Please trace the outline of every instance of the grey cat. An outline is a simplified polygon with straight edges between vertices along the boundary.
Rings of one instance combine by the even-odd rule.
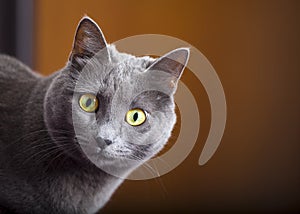
[[[114,46],[107,44],[101,31],[95,22],[88,17],[84,17],[80,22],[77,29],[71,54],[65,67],[51,76],[43,77],[33,72],[27,67],[15,59],[4,55],[0,55],[0,213],[73,213],[95,213],[105,205],[116,189],[131,172],[159,152],[163,147],[169,138],[176,119],[173,96],[179,79],[189,58],[189,50],[185,48],[177,49],[157,59],[146,56],[138,57],[118,52]]]

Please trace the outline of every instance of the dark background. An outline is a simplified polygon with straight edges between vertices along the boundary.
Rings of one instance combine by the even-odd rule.
[[[16,57],[28,65],[33,66],[34,32],[33,28],[34,26],[34,0],[0,0],[0,53],[5,53]]]
[[[190,72],[185,72],[183,80],[196,96],[201,116],[201,128],[197,143],[188,158],[178,167],[168,174],[156,179],[144,181],[126,181],[118,190],[104,209],[102,213],[147,213],[158,213],[227,212],[272,213],[277,212],[300,213],[300,101],[299,97],[300,85],[300,49],[299,45],[300,31],[300,6],[299,1],[285,1],[281,0],[267,1],[169,1],[143,1],[78,1],[66,1],[36,1],[31,8],[23,9],[24,17],[34,16],[33,21],[21,25],[12,17],[13,13],[3,13],[3,0],[0,4],[0,51],[17,55],[15,49],[28,50],[28,55],[19,55],[21,59],[43,74],[49,74],[64,66],[71,48],[74,34],[78,22],[85,13],[98,21],[109,43],[132,35],[150,33],[169,35],[187,41],[201,51],[211,62],[218,74],[224,88],[228,107],[228,118],[225,132],[220,146],[211,160],[204,166],[198,166],[198,159],[208,134],[210,122],[210,108],[205,90]],[[6,30],[13,25],[23,35],[27,35],[23,39],[13,30]],[[26,43],[28,48],[20,48],[21,43]],[[6,5],[9,10],[15,9]],[[178,133],[178,125],[174,134]]]
[[[1,29],[0,34],[0,49],[2,53],[6,53],[12,55],[16,55],[16,27],[16,2],[14,1],[0,1],[0,25]]]

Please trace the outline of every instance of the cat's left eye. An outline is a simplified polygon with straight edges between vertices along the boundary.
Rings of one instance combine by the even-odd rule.
[[[126,115],[126,122],[132,126],[138,126],[142,124],[146,121],[146,113],[141,109],[132,109],[128,111]]]
[[[92,94],[85,94],[81,96],[79,100],[79,104],[81,108],[82,109],[87,112],[92,113],[90,112],[95,112],[97,110],[98,106],[98,100],[96,96]]]

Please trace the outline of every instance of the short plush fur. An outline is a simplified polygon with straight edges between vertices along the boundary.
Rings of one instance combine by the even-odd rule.
[[[173,97],[176,90],[176,86],[188,59],[189,51],[184,48],[175,50],[158,59],[154,59],[150,57],[137,57],[127,54],[119,53],[113,45],[107,45],[103,35],[96,23],[86,16],[80,22],[76,32],[73,48],[67,64],[64,68],[50,76],[43,77],[33,72],[27,67],[15,59],[4,55],[0,55],[0,213],[73,213],[95,213],[104,206],[116,189],[128,174],[160,151],[168,140],[176,120]],[[85,112],[77,102],[83,94],[92,94],[97,97],[99,104],[98,110],[92,113]],[[139,126],[131,126],[125,119],[126,111],[139,108],[146,112],[147,120]]]

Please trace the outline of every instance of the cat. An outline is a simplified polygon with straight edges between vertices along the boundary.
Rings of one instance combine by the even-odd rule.
[[[14,58],[0,54],[0,213],[56,213],[67,214],[96,213],[105,205],[118,187],[130,173],[159,152],[168,140],[176,120],[174,97],[178,83],[189,57],[189,48],[181,48],[174,50],[159,58],[144,56],[138,57],[118,52],[115,46],[107,43],[98,25],[90,17],[83,17],[77,28],[71,53],[65,67],[49,76],[45,77],[38,74]]]

